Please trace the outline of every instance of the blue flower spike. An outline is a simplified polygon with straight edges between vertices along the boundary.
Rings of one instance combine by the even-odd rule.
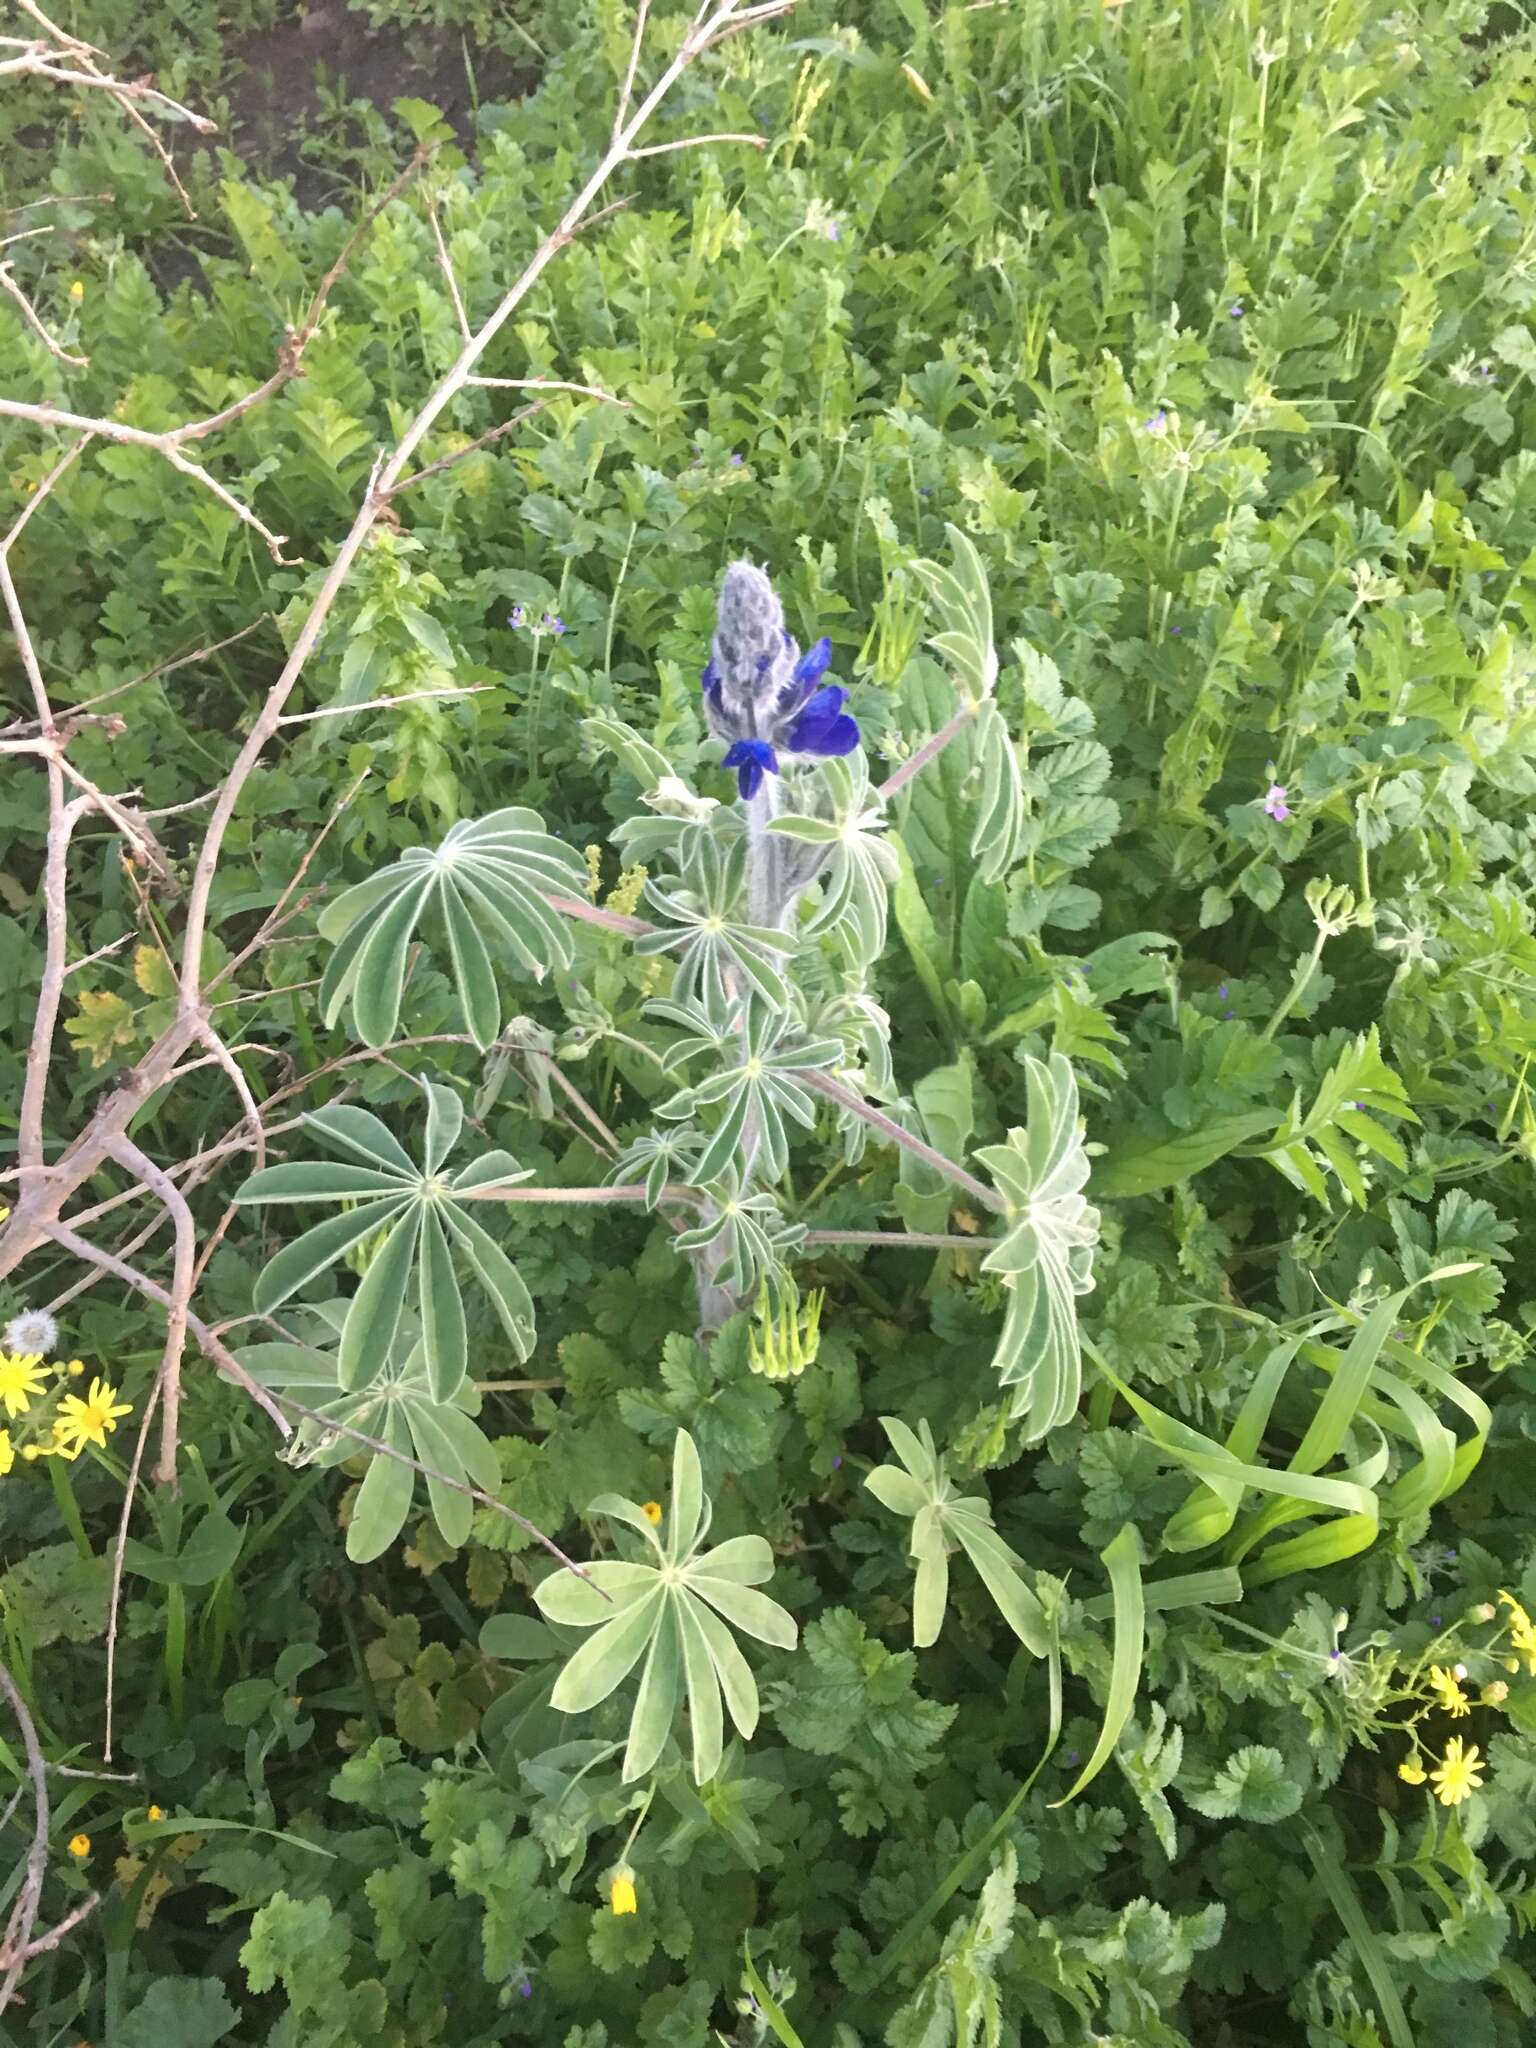
[[[781,606],[768,578],[749,563],[737,562],[726,571],[710,659],[700,675],[706,719],[715,735],[728,743],[723,765],[736,771],[741,798],[749,802],[762,787],[764,775],[781,773],[780,755],[843,756],[855,751],[862,737],[856,720],[844,710],[849,691],[839,685],[822,683],[834,657],[831,641],[824,635],[803,653],[785,626]]]

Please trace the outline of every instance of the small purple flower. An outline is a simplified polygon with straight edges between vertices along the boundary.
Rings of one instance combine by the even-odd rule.
[[[1485,362],[1478,366],[1477,375],[1485,381],[1496,381],[1495,374],[1490,365]]]
[[[1155,434],[1160,434],[1166,429],[1168,416],[1165,408],[1159,408],[1143,422],[1143,431]]]
[[[841,1468],[843,1461],[841,1454],[836,1454],[831,1461],[831,1469],[836,1470]]]
[[[730,465],[734,467],[738,467],[742,465],[744,458],[739,452],[733,452],[730,458]]]
[[[1217,994],[1220,1000],[1226,1001],[1229,995],[1229,985],[1226,981],[1222,981],[1218,986]]]
[[[1224,1019],[1231,1020],[1235,1018],[1235,1010],[1229,1006],[1223,1013]]]
[[[919,495],[925,498],[931,498],[933,495],[933,487],[929,485],[924,485],[919,487]]]
[[[519,1986],[519,1995],[526,1999],[533,1995],[533,1987],[530,1979],[525,1976]]]
[[[1438,1627],[1442,1624],[1442,1616],[1438,1613],[1431,1615],[1430,1620],[1431,1626]]]
[[[1228,308],[1229,317],[1235,320],[1241,320],[1245,314],[1245,308],[1242,299],[1237,299]]]
[[[544,626],[555,636],[563,635],[566,629],[563,619],[560,615],[545,613],[543,622]]]
[[[835,218],[827,223],[824,232],[827,239],[834,242],[840,241],[842,232],[841,225]]]
[[[1285,785],[1271,784],[1263,800],[1263,808],[1266,814],[1277,821],[1285,821],[1291,814],[1287,801],[1287,789]]]
[[[1173,637],[1181,637],[1184,628],[1180,625],[1173,625],[1170,630]]]
[[[508,625],[515,630],[520,628],[524,623],[526,614],[523,605],[514,605],[508,616]]]

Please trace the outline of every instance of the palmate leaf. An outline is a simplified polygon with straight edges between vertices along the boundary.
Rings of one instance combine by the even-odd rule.
[[[998,661],[993,640],[992,607],[985,568],[971,538],[953,524],[945,524],[954,564],[951,568],[924,558],[909,565],[941,618],[941,631],[930,636],[930,643],[958,677],[973,709],[990,696],[996,681]]]
[[[1078,1123],[1078,1091],[1071,1065],[1063,1054],[1052,1052],[1048,1063],[1024,1059],[1030,1113],[1026,1130],[1010,1130],[1007,1145],[982,1148],[975,1156],[988,1168],[1007,1202],[1008,1231],[983,1262],[983,1270],[1000,1274],[1010,1295],[994,1364],[1003,1385],[1015,1387],[1011,1413],[1025,1422],[1025,1442],[1036,1442],[1075,1413],[1081,1391],[1081,1346],[1074,1298],[1093,1289],[1092,1254],[1099,1232],[1099,1215],[1082,1194],[1090,1170]]]
[[[511,808],[453,826],[437,849],[409,848],[395,864],[346,891],[319,917],[319,930],[337,945],[322,979],[320,1001],[328,1024],[350,999],[359,1038],[374,1048],[389,1042],[397,1028],[409,950],[427,910],[436,910],[446,937],[449,959],[467,1027],[482,1051],[499,1035],[501,1011],[493,956],[503,954],[536,978],[571,961],[572,949],[565,921],[550,905],[551,896],[585,896],[588,875],[574,853],[546,832],[536,812]]]
[[[698,1223],[674,1236],[673,1248],[684,1257],[707,1249],[712,1253],[716,1283],[741,1302],[752,1301],[766,1285],[770,1307],[776,1312],[785,1296],[783,1281],[788,1255],[800,1245],[807,1231],[804,1224],[785,1224],[770,1193],[760,1190],[743,1194],[733,1174],[702,1185],[700,1192],[707,1198]]]
[[[797,950],[797,940],[783,931],[750,925],[741,916],[745,890],[747,848],[741,840],[727,845],[717,837],[702,838],[695,858],[671,888],[647,881],[646,897],[667,922],[663,927],[634,939],[637,954],[675,954],[678,963],[671,993],[682,1001],[696,999],[712,1012],[728,1008],[750,989],[778,1012],[788,1007],[788,992],[780,967]]]
[[[656,1107],[658,1114],[671,1120],[710,1121],[702,1112],[712,1112],[714,1122],[693,1172],[701,1183],[717,1180],[732,1169],[742,1180],[759,1164],[761,1178],[772,1183],[782,1176],[788,1164],[787,1116],[807,1130],[814,1127],[818,1103],[796,1077],[797,1071],[825,1069],[844,1058],[839,1039],[808,1040],[765,1003],[749,1000],[736,1031],[727,1041],[729,1062],[699,1085],[685,1089]],[[680,1048],[683,1057],[712,1043],[701,1035],[693,1035]],[[679,1005],[652,1005],[652,1011],[677,1016]]]
[[[432,1514],[446,1543],[458,1548],[468,1540],[475,1502],[462,1488],[471,1484],[494,1496],[500,1481],[500,1460],[464,1405],[477,1397],[465,1387],[451,1403],[438,1399],[415,1319],[405,1317],[381,1370],[360,1390],[348,1390],[341,1381],[337,1335],[347,1321],[348,1304],[336,1301],[309,1312],[308,1342],[249,1345],[236,1354],[241,1365],[263,1386],[294,1397],[326,1419],[380,1440],[401,1456],[371,1452],[354,1439],[305,1420],[294,1462],[332,1466],[364,1456],[370,1459],[347,1526],[347,1556],[359,1564],[375,1560],[397,1539],[409,1516],[420,1476],[402,1456],[429,1468],[427,1488]]]
[[[453,1090],[425,1084],[424,1165],[417,1166],[377,1116],[350,1104],[324,1109],[303,1119],[324,1142],[349,1155],[348,1163],[295,1162],[258,1171],[235,1193],[237,1203],[297,1205],[338,1201],[357,1206],[314,1227],[289,1244],[262,1269],[254,1290],[255,1307],[267,1315],[377,1230],[385,1231],[348,1306],[337,1359],[338,1382],[348,1393],[368,1389],[385,1370],[408,1304],[416,1311],[425,1372],[439,1402],[453,1399],[468,1372],[467,1327],[454,1252],[462,1252],[491,1301],[520,1361],[528,1359],[535,1339],[533,1302],[516,1267],[468,1210],[489,1191],[528,1179],[509,1153],[492,1151],[450,1176],[441,1170],[461,1131],[464,1110]]]
[[[822,902],[803,930],[807,938],[830,931],[857,969],[867,968],[880,956],[886,943],[889,890],[900,875],[899,859],[885,837],[877,798],[871,790],[865,756],[859,753],[821,762],[816,777],[797,786],[814,791],[820,800],[813,814],[780,814],[769,823],[769,832],[823,850],[823,864],[817,876],[822,886]]]
[[[679,1431],[674,1444],[671,1500],[659,1534],[642,1507],[620,1495],[601,1494],[587,1512],[607,1514],[642,1536],[655,1563],[604,1560],[586,1567],[591,1583],[559,1571],[535,1588],[535,1601],[550,1622],[597,1631],[572,1656],[555,1684],[550,1703],[560,1711],[578,1714],[598,1705],[640,1668],[622,1773],[625,1783],[646,1775],[659,1760],[683,1700],[688,1702],[694,1781],[702,1785],[714,1777],[721,1763],[725,1711],[744,1739],[754,1733],[760,1709],[756,1683],[730,1629],[784,1650],[795,1647],[798,1632],[790,1614],[756,1588],[773,1575],[773,1554],[763,1537],[743,1534],[705,1552],[709,1515],[697,1450],[688,1431]]]
[[[992,1528],[990,1504],[983,1495],[956,1497],[925,1418],[915,1434],[900,1418],[884,1416],[880,1422],[903,1468],[879,1465],[866,1478],[865,1485],[885,1506],[914,1521],[909,1550],[916,1564],[912,1635],[916,1647],[928,1647],[939,1637],[947,1601],[949,1551],[957,1543],[974,1566],[1007,1624],[1034,1656],[1048,1655],[1049,1631],[1042,1603],[1020,1575],[1024,1562]]]

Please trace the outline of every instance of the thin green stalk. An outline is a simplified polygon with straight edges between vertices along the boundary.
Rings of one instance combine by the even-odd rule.
[[[82,1559],[92,1559],[93,1551],[84,1527],[67,1464],[64,1460],[58,1457],[50,1457],[43,1461],[47,1465],[54,1494],[61,1516]]]

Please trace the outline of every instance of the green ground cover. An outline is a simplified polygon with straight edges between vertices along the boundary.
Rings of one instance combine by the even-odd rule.
[[[156,120],[187,194],[109,93],[0,69],[0,231],[17,293],[0,300],[0,512],[23,639],[6,639],[0,835],[2,1664],[5,1900],[38,1935],[94,1905],[13,1975],[0,2041],[163,2048],[1110,2044],[1120,2048],[1520,2048],[1536,2025],[1530,1858],[1536,1848],[1535,1123],[1536,633],[1536,38],[1515,8],[1193,0],[1177,7],[806,1],[699,56],[640,141],[756,136],[629,162],[484,349],[477,373],[609,392],[455,388],[370,524],[271,733],[260,722],[375,474],[465,346],[489,318],[607,148],[634,20],[615,0],[512,15],[478,4],[371,8],[438,95],[310,79],[305,134],[267,147],[297,63],[280,10],[149,9],[131,29],[86,6],[57,20],[225,129]],[[766,570],[798,649],[826,639],[859,747],[802,725],[755,797],[721,763],[736,729],[699,684],[755,641],[720,589],[739,560]],[[172,1486],[156,1476],[168,1316],[195,1262]],[[660,11],[641,53],[637,101],[680,48],[691,17]],[[253,730],[263,738],[206,872],[208,817]],[[143,437],[238,410],[178,449],[225,497]],[[70,971],[27,1090],[51,954]]]

